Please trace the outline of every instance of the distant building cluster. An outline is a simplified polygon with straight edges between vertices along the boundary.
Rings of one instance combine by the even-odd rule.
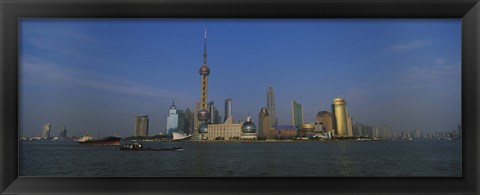
[[[421,130],[416,129],[412,131],[403,131],[398,133],[394,133],[392,137],[392,139],[399,140],[415,140],[419,139],[428,140],[457,140],[461,139],[461,133],[460,135],[461,130],[455,131],[456,130],[442,132],[428,133],[425,132]]]
[[[289,129],[289,133],[283,133],[284,136],[304,138],[320,138],[329,139],[337,137],[338,138],[349,138],[354,137],[352,123],[352,118],[347,109],[347,104],[344,98],[335,98],[331,107],[331,112],[324,110],[317,113],[315,117],[315,122],[311,123],[304,123],[303,105],[293,99],[291,102],[292,124],[291,126],[279,125],[273,127],[274,130],[278,131],[281,129]],[[272,135],[271,133],[259,135],[268,139],[272,138],[276,138],[276,134],[282,134],[279,132],[274,132]],[[296,134],[290,133],[296,129]],[[261,116],[258,120],[262,120]]]
[[[43,127],[40,136],[20,137],[20,140],[55,140],[53,141],[57,140],[70,139],[72,138],[67,137],[67,128],[64,126],[63,125],[59,131],[59,132],[58,136],[51,136],[51,131],[52,127],[51,123],[46,123]]]
[[[384,139],[382,140],[388,139],[392,139],[394,135],[390,128],[386,126],[385,125],[379,128],[373,125],[367,125],[359,123],[355,123],[353,126],[353,135],[356,137],[368,137],[378,139]]]
[[[395,139],[397,135],[385,125],[379,128],[375,126],[357,123],[353,124],[353,119],[348,111],[346,99],[340,98],[334,98],[330,111],[324,110],[317,113],[313,123],[305,123],[305,119],[303,109],[303,105],[294,99],[291,100],[291,107],[292,125],[280,125],[276,116],[275,94],[272,86],[267,88],[266,95],[266,107],[261,107],[258,116],[258,122],[256,126],[249,115],[246,120],[240,119],[238,123],[235,123],[232,115],[232,99],[229,98],[225,99],[225,112],[223,121],[218,110],[215,106],[213,101],[207,104],[208,94],[208,79],[211,72],[207,65],[206,34],[205,30],[204,42],[203,63],[199,70],[201,78],[201,88],[200,101],[196,103],[194,115],[189,114],[189,117],[179,117],[174,105],[170,108],[170,113],[167,119],[167,135],[177,131],[187,134],[195,134],[194,139],[213,140],[260,139],[321,138],[327,139],[336,138],[357,138],[384,139]],[[411,133],[403,134],[398,138],[406,137],[419,138],[425,136],[417,130]],[[181,125],[186,123],[194,125]],[[427,135],[432,138],[435,135]]]

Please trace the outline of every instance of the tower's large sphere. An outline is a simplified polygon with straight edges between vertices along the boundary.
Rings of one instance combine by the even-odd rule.
[[[202,122],[199,127],[198,130],[199,133],[207,133],[208,131],[208,127],[207,122]]]
[[[199,70],[200,75],[204,76],[208,76],[210,74],[210,70],[206,65],[202,65]]]
[[[210,113],[207,110],[203,109],[199,111],[197,115],[198,120],[201,121],[208,121],[210,117]]]
[[[245,133],[255,133],[256,131],[256,127],[254,123],[250,121],[247,121],[243,123],[242,128],[242,132]]]

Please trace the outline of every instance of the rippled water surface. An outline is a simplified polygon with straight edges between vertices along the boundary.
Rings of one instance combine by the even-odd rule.
[[[118,146],[103,146],[83,145],[70,141],[61,142],[47,141],[31,141],[29,142],[20,142],[19,151],[20,175],[25,176],[173,176],[363,176],[461,176],[461,141],[339,141],[317,142],[284,142],[268,143],[254,142],[250,143],[234,142],[166,142],[144,143],[152,147],[183,147],[184,151],[125,151],[119,150]]]

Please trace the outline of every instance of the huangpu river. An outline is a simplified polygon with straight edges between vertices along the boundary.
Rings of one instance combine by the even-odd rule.
[[[159,177],[166,176],[260,176],[305,176],[328,177],[346,176],[373,177],[436,176],[461,177],[461,164],[462,153],[460,140],[414,140],[412,141],[328,141],[306,142],[195,142],[186,141],[178,142],[144,142],[146,147],[183,147],[183,151],[129,151],[119,150],[119,146],[107,146],[81,145],[72,141],[24,141],[19,143],[19,172],[21,176],[151,176]]]

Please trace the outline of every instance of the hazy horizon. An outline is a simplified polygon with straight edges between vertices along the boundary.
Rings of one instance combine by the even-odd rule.
[[[207,28],[207,64],[210,69],[208,92],[208,102],[213,101],[223,119],[225,98],[232,98],[233,117],[236,122],[250,114],[256,124],[261,107],[266,107],[266,90],[271,85],[275,93],[276,115],[280,124],[291,124],[290,100],[303,104],[305,123],[314,122],[316,113],[323,110],[331,111],[330,105],[335,97],[343,97],[354,122],[379,126],[386,125],[396,132],[419,129],[425,132],[432,132],[456,130],[461,118],[461,19],[342,19],[239,20],[221,19],[21,19],[20,23],[19,96],[19,134],[25,136],[40,135],[44,124],[52,123],[51,136],[57,136],[62,126],[67,126],[68,136],[84,134],[86,130],[95,135],[111,135],[115,133],[124,136],[132,135],[135,115],[149,115],[149,135],[156,135],[165,130],[168,111],[174,99],[177,109],[194,111],[195,103],[200,100],[200,76],[198,71],[203,61],[203,31]]]

